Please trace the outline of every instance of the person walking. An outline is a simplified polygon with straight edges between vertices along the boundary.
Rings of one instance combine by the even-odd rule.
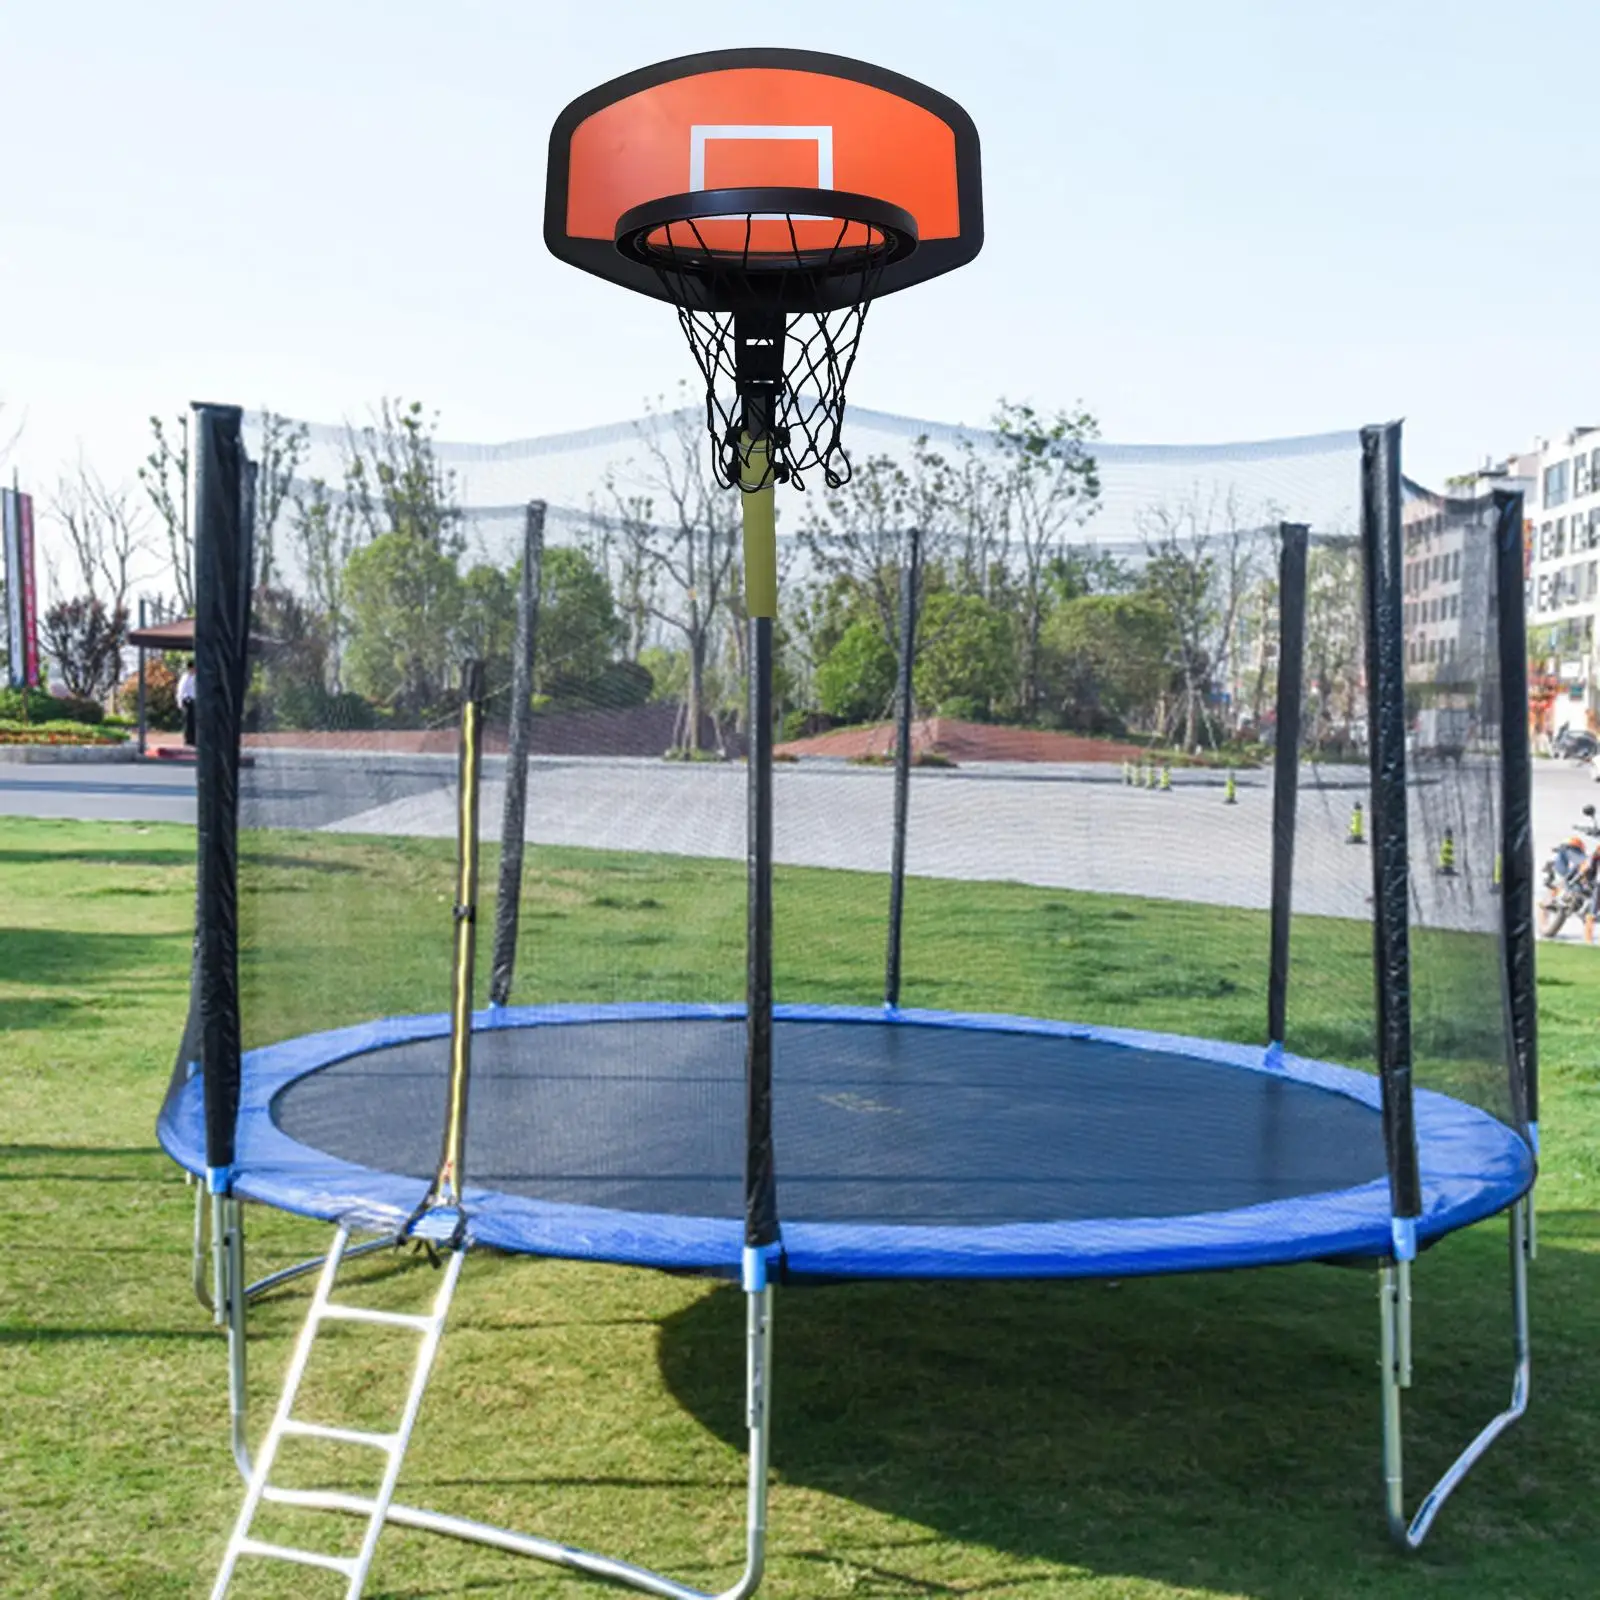
[[[196,677],[193,658],[189,658],[179,679],[175,693],[175,698],[182,716],[184,746],[194,747],[196,742]]]

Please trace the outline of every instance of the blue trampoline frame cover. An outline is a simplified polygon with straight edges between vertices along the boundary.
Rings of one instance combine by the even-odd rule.
[[[1113,1277],[1273,1265],[1323,1259],[1385,1257],[1392,1245],[1389,1180],[1381,1177],[1358,1186],[1228,1210],[1162,1217],[1104,1217],[980,1226],[784,1221],[780,1254],[785,1277],[962,1278]],[[291,1138],[273,1120],[278,1093],[309,1073],[384,1047],[449,1035],[448,1014],[388,1018],[302,1037],[248,1052],[244,1057],[234,1178],[237,1194],[294,1213],[388,1233],[400,1229],[415,1210],[427,1181],[355,1164]],[[744,1242],[742,1219],[625,1211],[542,1200],[469,1185],[466,1195],[473,1241],[501,1250],[737,1276]],[[1416,1235],[1423,1244],[1502,1211],[1528,1191],[1536,1174],[1534,1153],[1514,1130],[1482,1111],[1442,1094],[1417,1089],[1415,1110],[1424,1200]],[[1380,1083],[1374,1075],[1257,1046],[1013,1016],[835,1006],[779,1005],[776,1020],[996,1031],[1090,1040],[1278,1076],[1346,1097],[1381,1114]],[[475,1014],[473,1032],[599,1022],[743,1018],[742,1005],[639,1004],[502,1007]],[[162,1116],[157,1133],[166,1152],[192,1173],[206,1172],[202,1082],[197,1071]]]

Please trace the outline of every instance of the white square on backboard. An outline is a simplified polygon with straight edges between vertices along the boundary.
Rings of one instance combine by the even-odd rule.
[[[713,140],[755,141],[764,139],[814,142],[817,147],[817,188],[833,189],[833,130],[831,126],[770,125],[692,125],[690,131],[690,161],[689,192],[705,190],[706,145]]]

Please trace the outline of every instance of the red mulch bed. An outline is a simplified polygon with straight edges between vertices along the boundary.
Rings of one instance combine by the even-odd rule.
[[[1147,753],[1140,746],[1087,738],[1057,731],[978,724],[941,718],[926,718],[913,722],[912,745],[914,754],[932,753],[956,762],[1006,761],[1011,762],[1096,762],[1119,763],[1139,759]],[[893,723],[881,723],[873,726],[847,729],[777,745],[776,754],[794,757],[872,758],[890,756],[894,743]]]
[[[680,712],[676,704],[659,702],[625,709],[542,713],[532,718],[531,749],[535,755],[574,756],[660,757],[672,745],[679,730]],[[384,730],[280,731],[245,734],[245,747],[393,754],[454,754],[459,744],[454,726],[420,730]],[[486,732],[485,747],[489,754],[506,753],[505,728],[493,727]],[[703,749],[717,749],[716,730],[708,716],[702,718],[701,743]],[[730,756],[744,754],[743,737],[724,730],[724,743]]]

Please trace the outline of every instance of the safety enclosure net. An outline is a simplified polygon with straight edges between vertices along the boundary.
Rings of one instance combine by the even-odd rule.
[[[781,596],[777,651],[775,992],[781,1010],[772,1091],[780,1223],[953,1230],[1192,1217],[1369,1190],[1425,1214],[1431,1123],[1413,1117],[1411,1081],[1501,1120],[1500,1178],[1450,1215],[1499,1209],[1532,1175],[1511,1155],[1531,1114],[1532,1027],[1518,1013],[1513,846],[1518,780],[1503,688],[1506,506],[1397,491],[1387,523],[1357,434],[1206,449],[1106,446],[1061,419],[1013,418],[1012,431],[874,432],[866,414],[847,485],[780,494]],[[723,1236],[696,1223],[739,1216],[748,1130],[743,1061],[747,740],[737,495],[718,489],[697,413],[621,442],[585,496],[571,474],[541,497],[539,453],[523,458],[525,504],[471,517],[446,452],[402,427],[349,443],[341,491],[300,482],[248,552],[238,715],[236,1005],[242,1064],[206,1066],[198,1002],[162,1120],[168,1147],[267,1199],[304,1192],[308,1210],[405,1212],[432,1173],[443,1123],[461,814],[460,690],[467,662],[485,664],[476,1035],[465,1166],[469,1189],[515,1196],[524,1247],[600,1255],[592,1211],[681,1218],[658,1264],[723,1266]],[[1404,919],[1380,929],[1378,856],[1398,865]],[[1402,750],[1374,784],[1378,710],[1393,702]],[[1337,1254],[1351,1239],[1307,1213],[1298,1254]],[[201,1106],[244,1083],[235,1134]],[[949,1240],[903,1270],[957,1271]],[[1151,1266],[1207,1264],[1177,1243]],[[202,893],[202,924],[232,914]],[[838,1270],[869,1270],[834,1240]]]

